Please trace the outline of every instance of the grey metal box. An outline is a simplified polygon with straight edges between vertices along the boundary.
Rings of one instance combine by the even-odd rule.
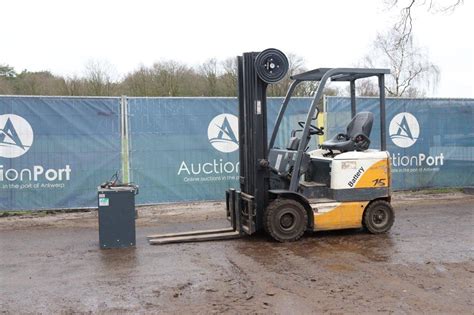
[[[135,220],[135,201],[136,187],[132,186],[117,186],[119,187],[102,188],[98,188],[99,230],[99,240],[101,249],[118,248],[124,248],[136,245]]]

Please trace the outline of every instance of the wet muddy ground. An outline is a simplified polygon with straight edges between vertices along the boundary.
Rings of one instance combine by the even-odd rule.
[[[395,197],[396,222],[391,231],[384,235],[372,235],[356,230],[307,234],[300,242],[285,244],[276,243],[263,235],[228,241],[154,246],[147,245],[146,235],[163,232],[226,226],[221,203],[206,203],[140,208],[137,224],[137,248],[121,250],[99,250],[98,244],[97,212],[58,214],[43,216],[34,215],[0,218],[0,313],[21,313],[32,312],[49,313],[68,312],[119,313],[282,313],[286,314],[331,313],[439,313],[472,314],[474,309],[474,211],[474,196],[457,193],[437,196],[399,195]]]

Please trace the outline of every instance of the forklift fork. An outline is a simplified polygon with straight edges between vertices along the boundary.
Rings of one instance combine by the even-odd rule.
[[[158,234],[147,236],[148,240],[151,245],[157,245],[174,243],[209,241],[233,239],[238,238],[246,234],[253,234],[255,231],[255,214],[253,201],[253,197],[243,193],[235,191],[235,189],[229,189],[226,193],[226,218],[231,222],[231,227],[218,229],[191,231],[179,233]]]

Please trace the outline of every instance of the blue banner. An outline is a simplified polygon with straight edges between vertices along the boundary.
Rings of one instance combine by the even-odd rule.
[[[219,200],[224,198],[226,189],[233,187],[238,188],[239,165],[238,156],[238,106],[236,98],[128,98],[130,122],[130,135],[129,139],[131,172],[131,180],[140,186],[140,194],[136,197],[139,204],[200,200]],[[276,141],[278,147],[286,144],[292,128],[297,127],[297,121],[305,119],[311,99],[299,98],[291,102]],[[283,98],[269,98],[268,103],[268,114],[269,136],[272,130]]]
[[[120,99],[116,98],[35,97],[0,97],[0,210],[28,209],[32,210],[66,208],[95,207],[97,186],[121,168]]]
[[[390,153],[392,160],[392,182],[394,189],[402,190],[435,187],[461,187],[474,185],[474,99],[419,99],[387,98],[386,103],[386,117],[387,149]],[[327,137],[331,137],[340,132],[344,132],[347,125],[351,118],[350,107],[350,98],[342,97],[327,97],[326,102],[327,120]],[[380,148],[380,125],[379,102],[378,98],[357,98],[357,111],[369,111],[375,114],[374,124],[371,135],[371,148]]]
[[[128,98],[128,141],[120,141],[123,130],[119,98],[61,97],[20,97],[0,96],[0,210],[78,208],[96,206],[96,186],[121,169],[121,164],[130,165],[130,180],[140,186],[140,193],[137,197],[138,204],[202,200],[222,200],[227,188],[238,187],[239,166],[238,157],[238,107],[236,98]],[[393,188],[398,189],[410,189],[432,187],[458,187],[474,185],[474,99],[387,99],[387,145],[392,158]],[[297,122],[305,119],[312,98],[296,98],[290,102],[275,143],[275,147],[285,147],[292,130],[300,129]],[[344,130],[350,119],[350,102],[348,98],[328,97],[326,101],[326,138]],[[358,111],[368,110],[375,114],[371,148],[380,148],[380,127],[378,98],[357,98]],[[282,98],[269,98],[268,103],[268,132],[272,131]],[[316,148],[318,138],[314,136],[309,149]],[[122,150],[128,145],[130,152],[122,155]]]

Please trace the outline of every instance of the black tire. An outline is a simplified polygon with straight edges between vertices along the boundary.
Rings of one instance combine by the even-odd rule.
[[[308,216],[306,210],[302,204],[295,200],[282,198],[277,198],[269,204],[265,212],[264,219],[264,229],[271,237],[280,242],[290,242],[295,241],[302,237],[308,225]]]
[[[384,200],[376,200],[369,204],[369,206],[365,209],[363,217],[363,225],[370,233],[374,234],[378,234],[387,232],[392,227],[395,218],[393,209],[390,203]]]

